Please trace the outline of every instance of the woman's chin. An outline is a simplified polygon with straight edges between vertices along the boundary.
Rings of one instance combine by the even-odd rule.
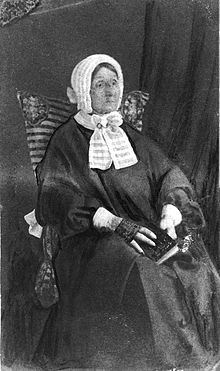
[[[106,114],[110,113],[114,111],[116,111],[117,107],[114,105],[109,105],[111,104],[107,105],[106,105],[103,110],[103,113]]]
[[[112,104],[107,104],[101,107],[103,108],[100,109],[94,109],[93,107],[93,113],[95,113],[101,115],[107,114],[117,110],[117,106]]]

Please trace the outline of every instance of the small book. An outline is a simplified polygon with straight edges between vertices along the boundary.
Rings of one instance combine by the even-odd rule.
[[[189,246],[192,241],[192,237],[190,234],[183,239],[179,239],[175,240],[170,237],[165,231],[161,229],[153,223],[149,223],[145,226],[148,228],[158,237],[155,241],[156,246],[145,245],[141,245],[141,247],[147,257],[154,261],[159,265],[163,263],[168,259],[180,251],[184,252],[187,251]]]

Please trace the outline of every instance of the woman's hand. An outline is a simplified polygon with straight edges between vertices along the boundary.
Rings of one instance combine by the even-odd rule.
[[[144,243],[148,244],[152,246],[154,246],[156,245],[154,241],[157,237],[152,231],[145,227],[140,227],[139,231],[138,231],[134,237],[134,240],[138,243]]]
[[[118,217],[113,214],[101,206],[96,212],[93,217],[93,223],[94,227],[100,231],[109,232],[116,232],[122,237],[129,243],[130,243],[137,252],[144,254],[142,249],[139,244],[145,243],[155,247],[155,243],[154,240],[158,237],[151,231],[145,227],[141,227],[132,222]]]
[[[99,207],[93,217],[93,224],[95,228],[101,232],[101,231],[106,232],[114,232],[123,219],[121,218],[116,216],[103,207]]]
[[[180,211],[175,206],[171,204],[166,204],[168,205],[164,205],[162,211],[161,215],[160,228],[164,230],[166,230],[167,234],[173,239],[176,239],[177,237],[176,231],[175,230],[175,226],[179,225],[181,223],[182,219],[182,215]]]
[[[135,250],[141,254],[145,255],[143,250],[140,246],[139,243],[144,243],[148,244],[152,246],[155,246],[155,242],[153,240],[157,238],[157,236],[151,231],[148,228],[144,227],[140,227],[139,231],[138,231],[134,237],[134,238],[130,243],[134,248]]]
[[[175,229],[175,227],[173,219],[172,219],[168,217],[163,217],[160,222],[160,228],[166,231],[169,236],[173,239],[176,239],[177,237]]]

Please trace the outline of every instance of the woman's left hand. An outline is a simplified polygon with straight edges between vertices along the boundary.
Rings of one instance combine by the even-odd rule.
[[[164,230],[166,230],[167,234],[173,239],[176,239],[177,237],[176,231],[175,230],[175,226],[179,225],[180,224],[182,220],[182,216],[180,211],[179,211],[177,207],[171,204],[167,204],[163,206],[163,207],[161,215],[160,228]]]
[[[160,228],[166,231],[169,236],[173,239],[176,239],[177,237],[175,229],[174,221],[169,217],[164,216],[161,220],[160,223]]]

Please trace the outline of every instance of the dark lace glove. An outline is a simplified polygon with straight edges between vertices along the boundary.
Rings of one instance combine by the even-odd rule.
[[[146,227],[140,226],[129,220],[118,217],[113,214],[104,208],[103,207],[99,207],[93,217],[93,224],[96,229],[100,232],[114,232],[121,236],[124,240],[128,243],[139,253],[144,255],[144,251],[139,244],[148,244],[152,246],[156,246],[154,241],[157,237],[151,230]]]
[[[128,243],[130,243],[134,238],[137,233],[140,229],[140,226],[128,220],[124,219],[123,218],[121,222],[118,226],[115,231],[115,232],[123,238]]]

